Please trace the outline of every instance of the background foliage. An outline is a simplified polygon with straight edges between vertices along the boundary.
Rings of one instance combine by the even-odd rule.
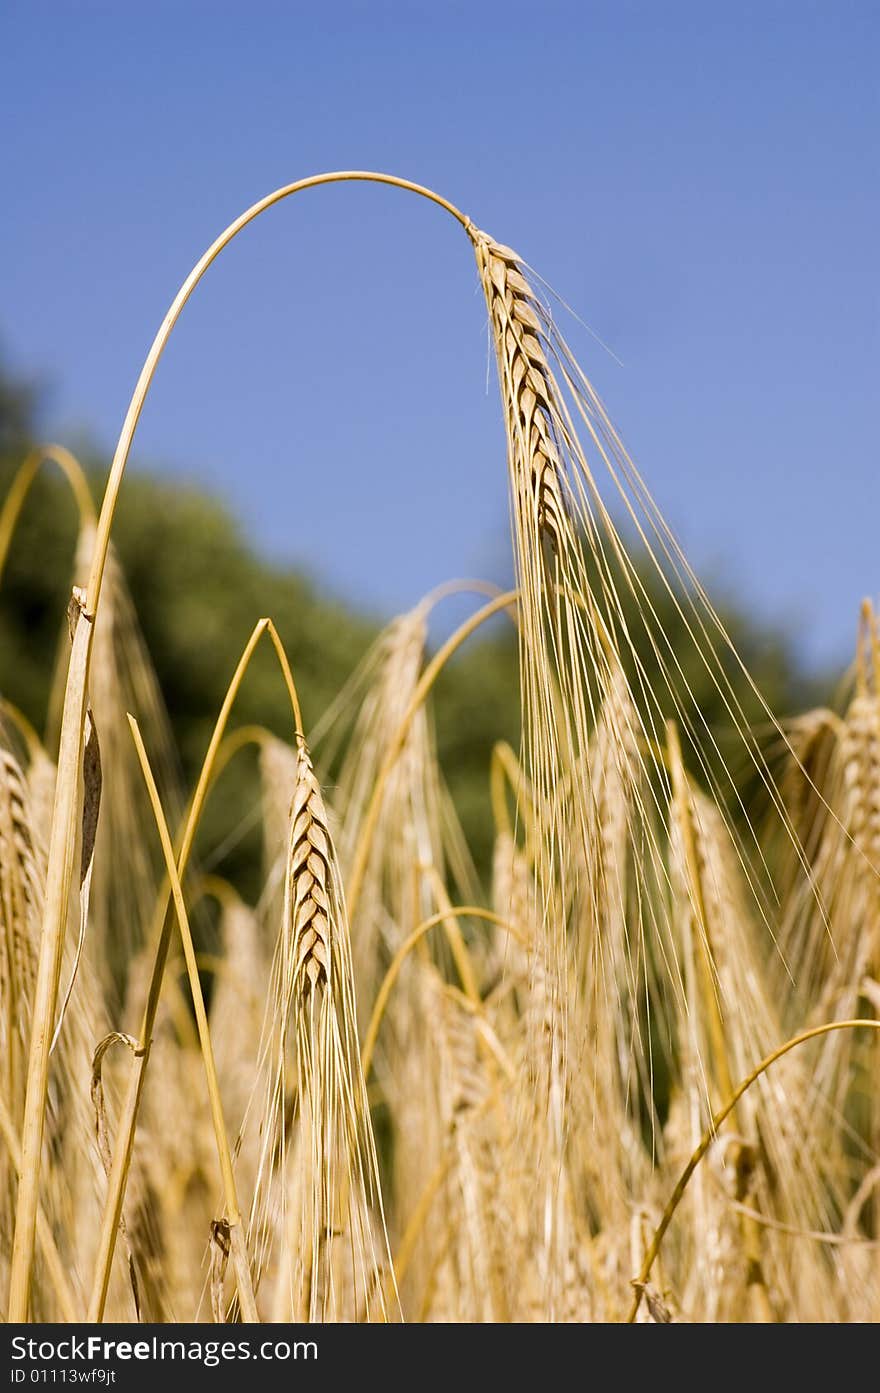
[[[140,470],[129,475],[123,488],[114,537],[168,709],[187,788],[193,783],[230,676],[255,621],[263,614],[273,617],[294,666],[307,725],[314,723],[337,694],[378,632],[380,621],[319,593],[302,574],[270,563],[251,548],[223,504],[199,490]],[[64,620],[76,535],[76,512],[64,481],[49,468],[39,474],[16,532],[0,592],[0,631],[7,685],[4,696],[18,706],[41,733],[45,727],[51,675]],[[488,812],[487,775],[492,743],[501,737],[518,744],[518,683],[514,630],[502,622],[487,638],[472,641],[442,677],[434,698],[438,752],[479,870],[488,873],[492,836]],[[757,625],[729,594],[720,607],[731,637],[773,711],[782,716],[808,706],[824,683],[806,673],[797,661],[791,635]],[[210,801],[200,843],[203,857],[211,861],[222,848],[224,873],[248,896],[256,890],[260,838],[249,822],[258,802],[255,760],[244,754],[225,775],[226,797]],[[39,432],[38,395],[7,370],[0,371],[0,493],[5,494],[14,471]],[[287,701],[268,649],[256,658],[237,704],[237,723],[257,722],[289,738]],[[684,674],[723,748],[726,717],[715,687],[699,667]],[[682,624],[671,599],[645,569],[644,576],[661,621],[673,644]],[[767,719],[737,670],[729,671],[749,719],[760,732]],[[84,460],[99,500],[109,462],[96,457]],[[307,520],[290,519],[292,531]],[[642,655],[651,674],[651,655]]]

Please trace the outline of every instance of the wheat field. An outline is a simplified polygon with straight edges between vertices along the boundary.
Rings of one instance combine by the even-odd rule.
[[[347,171],[290,184],[249,209],[211,246],[181,286],[143,366],[99,509],[74,456],[55,445],[24,459],[0,514],[0,575],[33,478],[47,464],[68,477],[79,513],[79,539],[45,733],[4,700],[0,733],[0,1299],[9,1321],[420,1322],[848,1322],[880,1319],[880,629],[870,601],[854,616],[855,650],[839,709],[778,716],[769,710],[554,319],[552,304],[523,260],[435,193],[391,176]],[[459,224],[474,256],[494,348],[505,431],[515,588],[476,597],[470,617],[435,651],[427,638],[441,589],[389,624],[328,710],[301,710],[296,678],[271,616],[259,615],[214,723],[196,787],[181,788],[170,723],[111,535],[114,513],[137,423],[164,346],[199,280],[238,232],[281,200],[323,184],[367,180],[425,197]],[[436,752],[434,686],[448,663],[491,620],[517,632],[522,716],[519,748],[499,739],[485,773],[494,842],[490,885],[479,875]],[[252,904],[193,855],[201,817],[231,761],[255,746],[259,755],[262,891]],[[269,647],[290,706],[289,739],[236,721],[236,700],[254,652]],[[727,714],[722,737],[691,690],[696,663]],[[679,617],[673,642],[651,598],[659,585]],[[744,682],[762,711],[761,737],[741,700]],[[198,925],[208,902],[219,928],[209,947]],[[743,778],[761,795],[746,806]]]

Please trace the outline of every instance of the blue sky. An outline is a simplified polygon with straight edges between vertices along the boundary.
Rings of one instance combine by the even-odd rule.
[[[850,654],[861,595],[878,593],[878,154],[880,7],[875,3],[647,3],[324,3],[85,3],[6,0],[0,25],[3,217],[0,221],[0,344],[9,363],[47,382],[46,432],[112,448],[142,360],[177,286],[206,245],[240,210],[274,187],[325,168],[383,168],[434,186],[529,261],[613,350],[623,367],[573,320],[563,326],[667,517],[708,585],[732,585],[762,615],[790,623],[810,660],[843,660]],[[502,574],[508,558],[502,419],[488,370],[485,319],[468,244],[449,218],[403,193],[353,186],[311,192],[268,213],[221,257],[188,306],[163,360],[136,439],[137,460],[208,484],[223,495],[261,546],[371,610],[398,611],[449,575]]]

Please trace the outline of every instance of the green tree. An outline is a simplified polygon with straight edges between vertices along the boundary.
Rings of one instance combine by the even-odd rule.
[[[307,727],[315,722],[339,691],[378,631],[378,622],[328,600],[297,572],[271,564],[250,548],[226,508],[197,489],[135,471],[123,488],[114,536],[171,719],[187,787],[194,780],[230,676],[256,620],[264,614],[274,619],[295,670]],[[0,687],[40,731],[45,725],[50,678],[65,615],[77,529],[75,510],[63,480],[48,469],[38,476],[17,530],[0,591]],[[491,860],[492,831],[487,789],[489,760],[494,741],[502,737],[516,746],[519,730],[517,644],[513,628],[501,619],[486,637],[476,637],[450,665],[437,686],[435,706],[439,756],[478,866],[486,872]],[[224,778],[223,795],[210,802],[202,846],[230,845],[223,868],[249,894],[257,893],[260,844],[252,816],[258,799],[255,757],[242,756]],[[786,715],[812,696],[786,636],[749,621],[734,601],[722,606],[722,619],[772,709]],[[660,623],[682,660],[696,704],[724,748],[731,721],[718,692],[694,653],[673,600],[644,566],[641,570]],[[261,723],[282,736],[290,736],[289,707],[274,661],[267,649],[256,658],[236,708],[237,723]],[[0,496],[36,432],[34,395],[28,389],[0,373]],[[766,715],[733,660],[726,667],[749,722],[759,729],[766,724]],[[96,498],[106,477],[106,463],[95,458],[88,462]],[[639,634],[639,609],[630,601],[627,622]],[[650,647],[643,643],[643,658],[651,672]]]

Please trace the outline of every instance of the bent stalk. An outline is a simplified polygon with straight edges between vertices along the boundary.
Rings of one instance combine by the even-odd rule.
[[[206,1077],[212,1119],[222,1178],[226,1215],[242,1319],[247,1323],[259,1322],[239,1208],[231,1151],[227,1136],[213,1049],[195,953],[179,875],[175,863],[171,838],[146,750],[136,720],[129,714],[129,722],[149,796],[161,843],[181,936]]]
[[[471,235],[471,222],[451,203],[427,188],[391,175],[364,171],[341,171],[310,177],[275,190],[239,216],[210,246],[182,284],[157,333],[144,364],[125,417],[99,515],[87,593],[76,630],[65,690],[56,790],[51,831],[46,896],[34,1006],[22,1140],[22,1174],[18,1189],[10,1278],[9,1321],[27,1320],[34,1249],[42,1149],[48,1088],[50,1044],[56,1015],[60,972],[76,844],[76,814],[80,794],[84,726],[94,621],[99,601],[118,496],[139,419],[159,361],[180,314],[205,272],[236,235],[267,209],[298,192],[323,185],[344,182],[368,182],[384,184],[417,194],[444,209]]]

